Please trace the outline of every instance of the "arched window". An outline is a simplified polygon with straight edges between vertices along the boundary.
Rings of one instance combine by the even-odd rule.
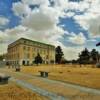
[[[23,59],[22,65],[25,65],[25,61]]]

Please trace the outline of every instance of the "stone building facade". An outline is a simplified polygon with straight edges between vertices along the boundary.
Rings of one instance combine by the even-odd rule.
[[[36,57],[38,53],[39,53],[43,60],[43,63],[46,63],[44,64],[49,63],[47,64],[52,63],[56,62],[55,61],[55,46],[48,44],[43,43],[31,40],[23,38],[21,38],[16,41],[8,45],[7,54],[7,62],[8,60],[9,64],[13,64],[26,65],[30,65],[34,64],[35,57]]]

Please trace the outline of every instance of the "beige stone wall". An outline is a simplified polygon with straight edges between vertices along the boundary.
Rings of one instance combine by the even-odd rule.
[[[50,63],[51,61],[55,61],[55,48],[51,46],[37,43],[37,46],[35,42],[35,46],[34,43],[31,45],[30,46],[31,42],[28,42],[28,44],[18,43],[18,41],[14,43],[12,44],[14,45],[10,45],[8,49],[8,54],[7,52],[8,58],[7,56],[8,61],[18,62],[16,61],[20,62],[18,63],[22,65],[23,61],[25,61],[27,63],[27,61],[30,61],[28,63],[31,64],[33,63],[31,62],[33,62],[35,57],[36,57],[38,53],[39,53],[46,64],[46,62]],[[21,42],[23,42],[22,39]]]
[[[50,62],[51,60],[55,60],[55,51],[51,49],[48,49],[43,47],[41,48],[37,46],[38,47],[34,46],[24,45],[20,45],[20,56],[21,54],[20,59],[27,60],[29,60],[31,64],[33,60],[34,62],[34,59],[37,55],[39,53],[43,59],[43,60],[47,61],[46,60]]]

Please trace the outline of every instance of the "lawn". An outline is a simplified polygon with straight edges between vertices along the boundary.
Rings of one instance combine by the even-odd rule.
[[[10,83],[5,85],[0,85],[0,100],[49,100],[45,97],[41,96],[38,94],[34,93],[29,90],[23,88],[19,86],[12,82],[8,82]]]
[[[49,77],[48,78],[50,79],[57,80],[61,81],[66,82],[77,84],[89,87],[100,89],[100,70],[99,68],[95,68],[95,66],[93,65],[82,65],[82,67],[79,66],[81,65],[42,65],[38,66],[24,66],[24,67],[22,66],[21,70],[22,72],[31,74],[35,75],[39,75],[39,71],[43,71],[43,70],[51,72],[49,73]]]

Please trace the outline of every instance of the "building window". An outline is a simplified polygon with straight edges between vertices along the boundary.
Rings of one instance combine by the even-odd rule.
[[[25,65],[25,61],[23,59],[22,64],[23,65]]]
[[[26,41],[23,42],[26,43]]]
[[[29,65],[29,61],[27,61],[27,65]]]

